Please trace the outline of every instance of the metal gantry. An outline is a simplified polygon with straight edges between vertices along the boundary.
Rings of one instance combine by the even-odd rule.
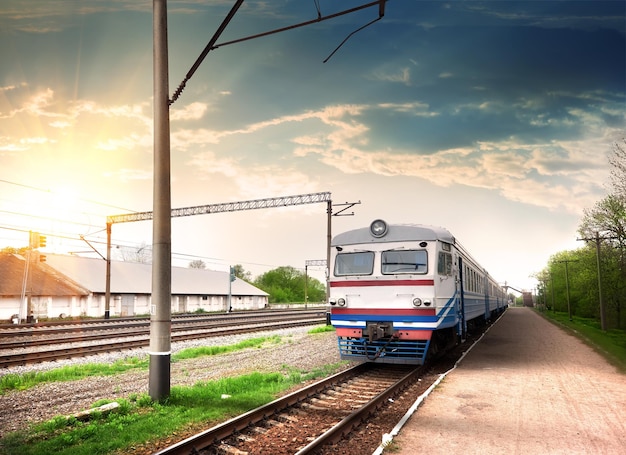
[[[203,205],[174,209],[171,210],[171,217],[193,216],[198,215],[239,211],[270,208],[326,202],[331,200],[331,192],[319,192],[298,195],[269,198]],[[147,211],[145,212],[138,212],[108,216],[107,219],[107,224],[153,220],[153,211]]]
[[[193,216],[207,214],[220,213],[291,206],[326,202],[328,206],[328,212],[332,213],[331,192],[319,192],[297,195],[230,202],[171,209],[171,217]],[[107,235],[107,257],[105,303],[105,319],[109,319],[110,309],[111,256],[111,247],[112,225],[118,223],[144,221],[153,219],[154,212],[149,211],[108,216],[106,229]],[[330,248],[330,239],[326,249]],[[330,220],[328,225],[330,230]]]

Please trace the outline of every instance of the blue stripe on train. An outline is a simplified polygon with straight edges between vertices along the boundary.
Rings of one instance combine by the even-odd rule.
[[[421,365],[425,362],[430,340],[410,341],[405,341],[399,340],[391,342],[379,340],[370,342],[363,338],[357,339],[347,339],[339,337],[338,342],[340,354],[342,360],[350,360],[400,364],[410,364]]]

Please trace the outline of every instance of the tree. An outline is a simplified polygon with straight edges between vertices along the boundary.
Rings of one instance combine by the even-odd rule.
[[[570,300],[573,314],[588,317],[599,318],[599,275],[602,282],[602,299],[604,304],[606,322],[609,327],[622,328],[626,323],[626,314],[623,310],[626,304],[626,138],[615,144],[609,158],[611,169],[611,192],[591,208],[585,210],[578,231],[581,237],[587,241],[586,247],[573,251],[563,251],[553,256],[544,270],[538,274],[538,280],[547,285],[541,290],[545,293],[545,297],[554,295],[556,311],[567,311],[567,288],[565,278],[564,261],[568,261]],[[599,255],[595,240],[597,234],[599,241]]]
[[[290,266],[283,266],[269,271],[258,277],[253,284],[269,294],[269,303],[280,303],[305,302],[305,280],[307,290],[308,300],[312,302],[323,301],[325,294],[325,286],[318,280],[310,277],[306,278],[304,273]]]
[[[595,205],[592,209],[585,209],[583,218],[578,231],[585,238],[593,238],[596,232],[602,237],[606,238],[619,247],[623,249],[626,244],[626,198],[616,194],[610,194]]]
[[[206,269],[206,264],[201,260],[192,260],[194,261],[190,261],[188,268],[201,269]]]
[[[237,265],[233,266],[235,274],[236,277],[250,283],[252,282],[252,276],[250,272],[245,270],[241,264],[235,264]]]
[[[614,143],[613,152],[609,157],[609,162],[611,166],[611,176],[613,191],[603,199],[596,203],[593,208],[585,211],[579,230],[580,235],[586,239],[593,239],[597,236],[601,239],[600,250],[600,269],[603,292],[603,299],[607,312],[607,323],[614,321],[612,325],[621,328],[623,324],[623,309],[626,304],[626,255],[625,251],[626,243],[626,147],[619,143]]]
[[[612,152],[609,156],[609,163],[612,167],[611,174],[611,181],[614,192],[622,197],[622,199],[626,198],[626,138],[622,138],[622,143],[618,142],[614,143]]]
[[[18,254],[24,256],[25,256],[28,249],[28,247],[14,248],[16,247],[6,247],[1,250],[0,249],[0,253],[9,254]]]
[[[119,247],[119,253],[121,256],[123,261],[128,262],[135,262],[139,263],[148,264],[152,262],[152,250],[150,245],[147,245],[144,241],[140,247]]]

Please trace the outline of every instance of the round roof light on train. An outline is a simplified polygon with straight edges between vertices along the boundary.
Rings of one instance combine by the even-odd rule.
[[[378,238],[382,237],[386,234],[388,230],[388,226],[386,222],[384,220],[378,219],[374,221],[373,221],[370,226],[370,231],[373,236]]]

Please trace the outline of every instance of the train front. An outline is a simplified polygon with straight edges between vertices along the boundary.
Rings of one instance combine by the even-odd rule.
[[[437,296],[436,282],[444,282],[437,277],[437,259],[443,249],[449,249],[454,241],[447,231],[443,230],[450,243],[440,241],[440,234],[429,227],[406,225],[389,225],[381,220],[376,220],[367,228],[352,230],[336,236],[331,243],[330,292],[329,300],[332,325],[336,328],[341,359],[383,363],[424,364],[434,330],[440,326],[442,320],[437,314],[438,301],[444,300],[441,306],[452,304],[454,292],[454,279],[445,284],[453,286],[445,295]]]

